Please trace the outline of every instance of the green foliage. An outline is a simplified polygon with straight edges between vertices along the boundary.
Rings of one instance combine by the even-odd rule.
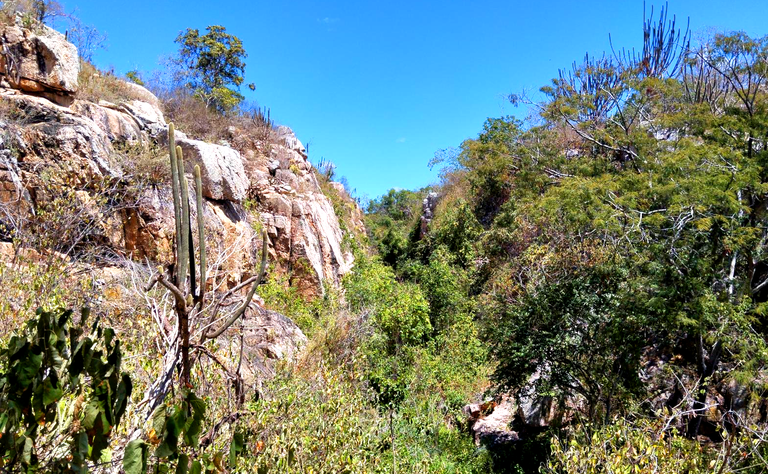
[[[483,229],[468,203],[460,199],[442,214],[436,217],[432,225],[432,230],[426,242],[431,251],[441,246],[447,249],[450,263],[465,268],[472,268],[473,261],[477,254],[475,247]]]
[[[225,26],[213,25],[206,28],[207,33],[203,35],[196,29],[188,29],[177,37],[175,41],[179,44],[179,64],[185,68],[184,79],[187,86],[207,105],[222,113],[233,111],[244,100],[243,96],[231,87],[239,87],[244,80],[245,65],[244,60],[247,56],[240,39],[227,33]]]
[[[718,448],[706,449],[699,443],[684,437],[674,429],[670,429],[664,418],[652,420],[641,417],[633,421],[621,418],[611,425],[592,428],[581,428],[568,436],[552,438],[551,457],[541,472],[549,474],[561,473],[576,474],[594,474],[608,472],[634,474],[665,472],[709,473],[764,472],[767,463],[761,460],[766,447],[754,442],[748,430],[739,434],[725,434],[726,441]]]
[[[557,393],[569,396],[579,395],[585,398],[593,417],[598,403],[603,403],[605,410],[610,410],[612,402],[624,392],[638,389],[638,372],[640,349],[645,342],[641,323],[629,308],[623,308],[617,291],[622,277],[605,270],[595,269],[588,274],[538,288],[502,317],[490,338],[494,342],[492,353],[499,362],[494,376],[503,387],[517,389],[527,384],[530,376],[538,372],[535,386],[539,393]]]
[[[311,336],[318,330],[318,325],[323,323],[323,316],[338,309],[338,299],[337,290],[333,288],[326,288],[323,297],[311,299],[304,297],[296,286],[290,286],[287,278],[282,278],[278,276],[272,276],[260,287],[259,296],[265,301],[265,306],[288,317],[297,324],[306,335]]]
[[[465,268],[451,265],[454,255],[444,245],[440,245],[432,252],[426,265],[411,265],[408,270],[419,285],[429,303],[430,311],[430,321],[435,334],[442,333],[466,315],[471,315],[473,311],[473,302],[468,296],[470,279]]]
[[[0,298],[0,327],[1,341],[5,342],[18,328],[23,327],[34,308],[41,308],[45,311],[52,311],[59,307],[72,306],[83,306],[93,295],[93,284],[89,281],[82,281],[75,284],[66,281],[66,262],[58,258],[53,258],[43,262],[39,261],[34,253],[19,248],[19,252],[15,257],[16,265],[0,265],[0,286],[4,290]]]
[[[27,323],[21,334],[12,336],[0,354],[0,404],[5,409],[0,416],[0,448],[2,467],[5,472],[44,470],[48,472],[88,472],[88,461],[99,462],[108,446],[110,437],[122,418],[132,391],[131,377],[120,371],[122,355],[120,343],[112,329],[102,327],[97,319],[89,329],[87,325],[88,310],[83,310],[78,325],[72,324],[72,311],[60,309],[48,311],[40,309],[36,317]]]
[[[387,194],[369,202],[366,212],[366,224],[371,242],[376,248],[382,260],[392,267],[397,267],[409,251],[410,247],[411,234],[415,226],[418,225],[422,201],[428,190],[423,189],[417,192],[391,189]]]
[[[148,443],[139,439],[131,441],[126,447],[123,465],[126,474],[145,474],[150,466],[157,471],[166,472],[175,467],[176,472],[188,472],[190,458],[187,451],[193,451],[198,447],[205,419],[206,402],[196,396],[185,388],[177,404],[170,406],[162,405],[156,409],[151,418],[151,427],[148,435],[150,443],[156,446],[151,456]],[[214,459],[221,465],[222,456],[214,457],[205,454],[194,460],[191,469],[200,472],[212,472],[218,470]],[[232,457],[234,462],[242,450],[237,443],[233,443],[235,453]]]
[[[259,472],[340,472],[392,472],[393,433],[397,471],[483,473],[489,471],[489,458],[484,449],[478,452],[471,439],[463,432],[450,426],[458,422],[458,404],[476,387],[468,388],[465,379],[477,380],[477,372],[465,372],[454,365],[459,363],[471,365],[463,350],[468,341],[463,337],[451,336],[433,345],[403,346],[398,354],[390,356],[368,339],[376,336],[365,317],[338,313],[325,313],[296,366],[284,366],[278,370],[275,378],[264,384],[259,400],[251,404],[241,427],[247,441],[246,456],[238,466],[255,466]],[[446,407],[445,393],[453,393],[451,407]],[[432,356],[432,351],[438,352],[445,349],[445,357]],[[438,365],[444,369],[439,377],[434,376]],[[471,338],[474,333],[467,332],[462,335]],[[387,388],[377,385],[377,377]]]
[[[488,119],[480,136],[475,140],[468,140],[462,143],[461,151],[457,158],[458,164],[462,169],[471,170],[467,177],[471,192],[473,213],[478,222],[486,226],[491,223],[503,204],[509,199],[512,188],[512,178],[519,169],[521,153],[523,132],[521,123],[510,116],[497,119]]]
[[[386,216],[395,221],[402,222],[411,220],[419,215],[421,200],[423,198],[422,191],[416,192],[405,190],[399,190],[391,189],[388,193],[380,197],[369,202],[366,211],[369,214]]]
[[[298,378],[297,374],[281,373],[266,387],[271,396],[253,404],[252,415],[244,424],[248,441],[248,449],[252,452],[255,471],[260,473],[279,472],[287,473],[310,472],[324,473],[341,472],[378,472],[380,435],[382,428],[382,421],[368,403],[368,393],[358,388],[348,378],[350,368],[328,366],[320,369],[315,380]]]
[[[130,70],[132,71],[128,71],[125,75],[128,80],[136,84],[142,86],[146,86],[145,82],[141,79],[141,76],[138,70]]]
[[[696,50],[688,49],[687,35],[662,16],[658,25],[646,21],[644,49],[636,54],[620,51],[612,56],[590,56],[557,76],[537,104],[524,96],[513,100],[526,102],[539,114],[524,123],[510,116],[488,120],[480,134],[446,156],[440,203],[426,235],[412,231],[419,211],[407,192],[391,192],[370,205],[367,220],[381,259],[397,270],[401,285],[416,283],[429,304],[431,332],[421,345],[404,344],[399,352],[374,349],[371,365],[375,383],[389,380],[401,411],[416,394],[417,380],[445,389],[444,373],[463,366],[443,359],[449,351],[424,348],[478,319],[495,365],[493,380],[512,392],[526,387],[563,403],[583,405],[583,419],[598,423],[625,413],[637,400],[665,403],[639,374],[662,353],[682,362],[666,366],[665,384],[676,380],[694,393],[688,401],[698,412],[688,421],[672,420],[679,431],[695,438],[706,401],[717,400],[713,385],[762,377],[765,367],[768,295],[765,212],[768,153],[764,144],[768,133],[768,38],[752,38],[743,33],[716,36]],[[618,465],[582,452],[587,462],[557,472],[623,472]],[[668,473],[684,465],[694,473],[701,465],[675,464],[693,444],[680,451],[669,450]],[[356,288],[380,295],[382,273]],[[613,432],[599,430],[588,446],[593,450]],[[411,368],[435,360],[435,364],[415,377]],[[760,430],[745,437],[760,444]],[[473,349],[452,354],[471,358]],[[388,340],[385,331],[372,337]]]
[[[378,259],[357,252],[355,269],[344,280],[347,299],[353,310],[366,315],[371,326],[369,335],[361,345],[364,377],[375,393],[377,405],[389,418],[390,430],[389,449],[383,453],[388,459],[387,464],[396,463],[399,469],[416,469],[420,472],[487,472],[490,460],[486,451],[477,452],[468,436],[446,426],[446,419],[456,424],[462,416],[459,411],[487,376],[485,351],[478,337],[463,290],[464,282],[459,271],[449,266],[443,253],[438,252],[428,266],[414,270],[420,284],[399,282],[392,269]],[[430,304],[433,300],[439,312],[433,312]]]
[[[584,63],[562,73],[545,92],[538,123],[523,124],[509,117],[489,120],[476,140],[467,140],[448,165],[445,185],[453,195],[450,205],[443,204],[421,246],[429,271],[411,264],[411,276],[421,276],[434,314],[455,290],[434,291],[429,275],[447,275],[429,259],[447,251],[446,262],[466,269],[476,285],[482,285],[476,302],[497,362],[496,380],[509,389],[520,389],[535,373],[538,391],[563,397],[584,396],[591,416],[619,407],[643,392],[637,377],[642,351],[651,346],[679,352],[689,360],[697,360],[685,342],[693,334],[701,336],[700,353],[726,343],[730,349],[726,363],[755,368],[763,366],[764,338],[748,329],[761,320],[755,315],[767,294],[757,282],[764,282],[764,218],[758,208],[765,200],[765,150],[754,139],[766,135],[766,95],[761,89],[768,65],[766,41],[739,34],[714,37],[699,54],[686,52],[687,69],[676,71],[674,54],[684,54],[670,45],[648,52],[647,64],[586,56]],[[687,368],[703,381],[701,368]]]
[[[392,354],[405,345],[419,345],[431,332],[432,328],[429,319],[429,305],[417,285],[397,282],[392,269],[384,265],[376,258],[367,258],[358,252],[356,265],[351,273],[345,276],[344,283],[349,303],[355,311],[368,312],[374,325],[381,333],[382,341],[387,353]]]
[[[470,437],[460,430],[446,423],[447,418],[454,424],[458,421],[453,412],[447,412],[441,406],[442,400],[439,393],[422,397],[409,397],[401,406],[398,412],[394,414],[393,419],[396,452],[394,461],[399,472],[483,474],[494,472],[490,453],[485,449],[478,449]],[[392,454],[389,450],[382,453],[384,468],[378,472],[391,472]]]

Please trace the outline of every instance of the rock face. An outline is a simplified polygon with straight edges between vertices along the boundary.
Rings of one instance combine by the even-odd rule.
[[[556,414],[554,397],[543,395],[538,395],[536,388],[536,384],[541,376],[541,372],[537,370],[529,379],[527,384],[520,389],[516,395],[517,407],[515,420],[515,424],[522,429],[535,429],[548,427],[559,414]]]
[[[244,169],[243,160],[239,152],[231,148],[188,138],[182,133],[176,135],[176,144],[182,148],[187,173],[191,174],[195,165],[200,165],[204,197],[215,200],[225,200],[239,203],[245,199],[249,185],[249,181]]]
[[[297,149],[290,149],[282,145],[275,145],[271,154],[276,157],[277,167],[271,170],[275,163],[252,160],[246,165],[251,178],[251,191],[258,206],[260,216],[274,245],[275,257],[283,271],[304,295],[318,296],[323,294],[323,282],[338,283],[341,277],[350,270],[353,260],[351,252],[342,245],[343,234],[332,203],[322,192],[308,161]]]
[[[428,234],[429,225],[434,216],[435,209],[436,209],[439,197],[438,193],[434,192],[429,192],[422,202],[422,214],[420,218],[420,233],[422,236]]]
[[[0,73],[6,86],[30,93],[37,93],[65,105],[70,104],[78,86],[79,61],[76,47],[67,41],[63,35],[44,25],[38,25],[34,32],[17,24],[8,26],[0,30],[0,41],[2,45],[0,57]]]
[[[503,397],[500,402],[492,401],[466,405],[463,410],[477,446],[484,445],[493,447],[511,443],[520,439],[517,433],[510,428],[515,412],[514,401],[507,397]]]
[[[304,146],[297,138],[294,133],[289,127],[283,126],[279,126],[277,129],[277,135],[278,139],[283,141],[286,147],[299,153],[302,155],[306,156],[306,150]]]
[[[104,102],[95,103],[76,99],[78,60],[75,48],[54,31],[42,26],[37,33],[13,25],[0,31],[0,50],[13,52],[0,57],[0,123],[0,205],[23,220],[46,198],[44,182],[54,176],[58,186],[70,187],[95,202],[104,197],[104,187],[132,181],[137,158],[124,150],[155,143],[162,154],[168,128],[157,98],[139,85],[118,103]],[[323,193],[302,144],[287,127],[278,129],[279,142],[263,147],[237,150],[227,146],[202,142],[177,131],[177,141],[184,153],[191,193],[195,192],[191,175],[195,163],[202,169],[206,238],[218,269],[227,275],[229,287],[256,272],[262,227],[268,231],[270,259],[274,272],[285,276],[307,296],[322,296],[325,284],[336,285],[353,264],[352,253],[342,245],[344,234],[330,200]],[[150,176],[152,184],[110,197],[111,208],[100,211],[97,227],[88,229],[101,244],[106,245],[116,254],[168,264],[172,258],[174,225],[168,179],[154,172]],[[236,137],[242,132],[231,126],[230,134]]]
[[[273,364],[263,362],[295,357],[302,346],[307,343],[307,338],[294,322],[280,313],[261,308],[257,311],[247,313],[243,323],[245,343],[248,350],[243,356],[251,362],[245,366],[256,370],[253,375],[253,379],[260,379],[264,377],[273,375]]]

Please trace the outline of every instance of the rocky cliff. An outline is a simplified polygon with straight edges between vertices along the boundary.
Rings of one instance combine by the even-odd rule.
[[[1,237],[8,240],[53,233],[50,244],[66,254],[87,245],[100,247],[103,254],[165,264],[172,262],[173,216],[169,182],[161,156],[168,126],[159,100],[144,87],[119,81],[121,93],[117,100],[84,100],[78,90],[80,63],[75,49],[61,34],[41,25],[33,31],[13,24],[0,29],[0,203]],[[244,131],[232,125],[227,142],[208,143],[177,132],[177,143],[183,148],[189,180],[195,163],[202,167],[205,217],[215,265],[228,276],[230,287],[253,274],[261,240],[257,237],[261,228],[268,230],[271,273],[284,276],[306,296],[323,295],[325,285],[336,285],[353,264],[353,256],[345,246],[344,234],[332,202],[323,192],[300,141],[285,127],[271,130],[265,142],[245,148],[231,146]],[[63,222],[46,222],[45,216],[57,221],[55,210],[63,206],[78,210],[74,229],[59,229]],[[357,212],[353,228],[362,228],[356,204],[343,193],[336,195]]]

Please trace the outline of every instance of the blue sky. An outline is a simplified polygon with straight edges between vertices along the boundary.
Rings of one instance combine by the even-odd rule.
[[[524,90],[534,91],[587,52],[600,53],[609,48],[608,34],[616,46],[638,47],[642,40],[643,0],[583,1],[388,1],[230,0],[226,2],[146,0],[111,2],[91,0],[62,0],[65,8],[108,35],[108,48],[95,54],[95,63],[102,68],[112,67],[121,74],[134,68],[144,72],[156,69],[160,59],[177,51],[174,40],[181,30],[219,24],[241,39],[248,54],[245,84],[256,83],[255,93],[243,87],[245,97],[271,109],[273,119],[294,129],[299,139],[310,144],[310,159],[316,163],[321,157],[333,161],[360,197],[375,197],[394,187],[413,189],[432,183],[437,175],[426,166],[436,150],[459,145],[464,139],[476,136],[486,118],[518,113],[503,97]],[[768,35],[768,0],[671,0],[668,7],[681,23],[690,18],[692,32],[743,30],[752,35]]]

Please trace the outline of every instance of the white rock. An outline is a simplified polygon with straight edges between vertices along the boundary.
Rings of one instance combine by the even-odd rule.
[[[284,141],[286,147],[292,150],[294,150],[304,155],[307,154],[304,145],[298,140],[293,131],[289,127],[285,126],[279,126],[277,129],[277,135],[279,139]]]
[[[166,122],[162,111],[154,105],[150,103],[138,100],[132,100],[122,104],[123,109],[124,108],[141,122],[147,125],[153,125],[155,124],[165,126]]]
[[[154,94],[144,87],[140,85],[130,81],[124,81],[125,88],[129,90],[131,96],[136,97],[139,101],[151,104],[156,109],[160,107],[160,101]]]
[[[176,144],[182,147],[185,162],[186,172],[191,174],[195,164],[200,165],[203,189],[203,195],[211,199],[240,202],[246,197],[249,181],[245,173],[242,157],[239,152],[231,148],[177,136]]]
[[[78,89],[79,60],[76,46],[66,41],[64,35],[44,25],[38,25],[39,32],[35,33],[28,29],[16,25],[12,25],[0,30],[0,42],[8,53],[0,56],[0,71],[9,73],[6,79],[12,87],[29,92],[55,92],[67,95],[73,95]]]
[[[141,128],[138,122],[130,115],[123,112],[115,105],[101,100],[98,105],[90,102],[77,101],[72,106],[73,110],[94,122],[112,141],[127,142],[135,142],[141,140]]]

